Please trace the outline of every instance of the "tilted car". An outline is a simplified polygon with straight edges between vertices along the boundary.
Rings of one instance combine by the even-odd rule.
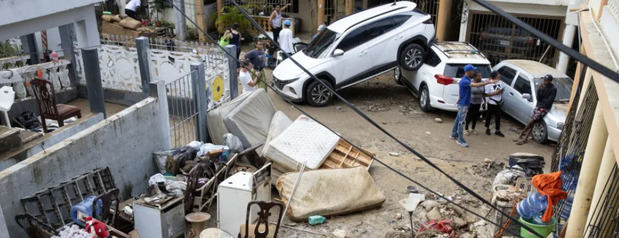
[[[501,83],[504,89],[502,96],[503,104],[501,108],[504,112],[523,124],[527,124],[531,117],[537,102],[536,93],[539,84],[543,83],[542,77],[548,74],[552,75],[554,79],[552,82],[557,88],[557,92],[553,106],[544,118],[544,120],[536,122],[533,127],[532,134],[532,138],[537,142],[542,143],[548,140],[557,142],[562,131],[566,116],[567,104],[569,101],[573,84],[573,80],[563,73],[551,67],[536,61],[526,60],[504,60],[492,68],[501,74]]]
[[[398,65],[409,70],[416,70],[422,65],[430,46],[434,39],[435,30],[429,15],[417,10],[414,2],[400,1],[372,8],[341,19],[330,25],[313,40],[306,49],[291,57],[329,86],[337,90],[342,89],[372,78],[377,75],[391,70]],[[287,58],[273,70],[273,83],[275,88],[293,101],[300,102],[304,101],[313,106],[323,106],[329,103],[333,96],[325,86],[312,78],[293,62]]]

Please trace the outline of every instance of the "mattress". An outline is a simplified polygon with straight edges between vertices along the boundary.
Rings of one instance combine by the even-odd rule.
[[[243,102],[250,94],[241,94],[236,98],[228,102],[224,103],[218,107],[209,111],[207,115],[207,122],[208,132],[212,142],[217,145],[221,145],[225,144],[223,137],[224,134],[229,133],[224,122],[224,117],[231,111]]]
[[[228,131],[241,139],[245,148],[247,148],[264,143],[266,139],[271,121],[272,118],[276,111],[266,91],[262,89],[258,89],[247,96],[247,98],[225,116],[224,114],[224,122]]]
[[[277,166],[275,167],[281,167],[283,172],[288,171],[296,171],[300,164],[304,163],[307,169],[318,169],[333,150],[337,144],[340,138],[335,134],[323,126],[303,115],[296,119],[293,123],[274,139],[269,143],[264,152],[263,156],[272,160]]]
[[[266,139],[263,147],[261,151],[260,149],[260,155],[263,155],[269,146],[269,143],[280,134],[287,128],[292,124],[292,122],[285,113],[281,112],[282,111],[277,111],[273,116],[273,117],[270,124]]]

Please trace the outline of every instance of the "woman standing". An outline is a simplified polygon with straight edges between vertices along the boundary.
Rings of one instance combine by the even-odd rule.
[[[466,132],[465,134],[469,135],[474,134],[476,135],[477,133],[475,130],[476,124],[480,117],[480,110],[481,106],[484,102],[484,91],[485,93],[484,87],[476,87],[471,89],[471,104],[469,108],[469,111],[466,118],[465,128]],[[480,72],[476,72],[473,79],[473,83],[481,83],[482,74]],[[472,124],[471,131],[468,130],[470,122]]]
[[[269,18],[269,23],[271,27],[273,35],[273,38],[274,42],[278,42],[279,34],[282,28],[282,18],[281,11],[283,11],[292,3],[289,3],[283,6],[277,4],[274,10],[271,14]]]
[[[232,44],[236,46],[236,56],[238,60],[240,55],[241,49],[241,45],[240,41],[241,39],[241,35],[238,28],[239,28],[238,24],[235,23],[231,28],[224,33],[224,37],[229,40],[229,44]]]

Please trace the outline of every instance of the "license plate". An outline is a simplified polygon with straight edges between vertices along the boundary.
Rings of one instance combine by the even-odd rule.
[[[509,46],[510,45],[510,41],[504,40],[499,40],[499,44],[505,46]]]

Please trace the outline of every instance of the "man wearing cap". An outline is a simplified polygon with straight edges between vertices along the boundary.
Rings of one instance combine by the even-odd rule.
[[[291,30],[290,31],[291,21],[287,18],[284,22],[284,28],[280,31],[278,41],[279,39],[279,45],[282,51],[284,52],[283,57],[281,60],[285,60],[287,57],[286,53],[291,55],[294,53],[293,44],[293,34]]]
[[[471,87],[483,87],[489,83],[485,82],[472,83],[471,80],[477,68],[470,64],[464,66],[464,70],[465,74],[459,83],[459,98],[457,102],[458,112],[456,117],[454,123],[450,139],[455,139],[458,145],[465,147],[469,147],[463,136],[463,129],[468,108],[471,103],[470,101],[471,97]]]
[[[552,84],[553,76],[548,74],[543,77],[544,80],[542,84],[540,84],[536,92],[536,97],[537,103],[532,116],[530,120],[525,127],[521,133],[518,139],[515,140],[517,145],[522,145],[526,143],[532,131],[532,128],[535,122],[543,119],[547,112],[551,110],[554,101],[557,93],[557,88]]]

